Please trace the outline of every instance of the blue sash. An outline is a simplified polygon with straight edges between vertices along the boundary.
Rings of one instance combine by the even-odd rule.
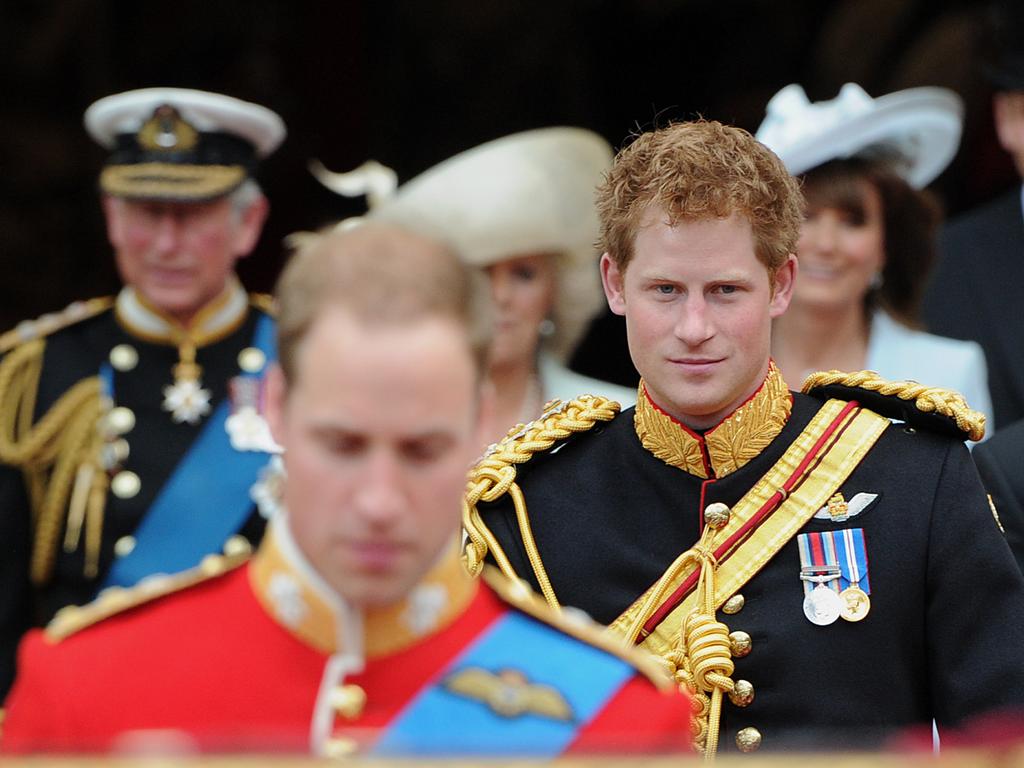
[[[565,751],[581,731],[636,672],[629,664],[605,651],[600,650],[512,610],[496,621],[438,677],[436,681],[417,695],[390,724],[370,753],[383,756],[411,755],[424,756],[487,755],[553,757]],[[570,705],[571,720],[561,720],[528,712],[514,716],[500,716],[484,701],[448,690],[444,682],[463,671],[477,669],[493,674],[507,669],[523,675],[531,686],[551,686]]]
[[[101,588],[133,585],[146,576],[156,573],[175,573],[196,566],[206,554],[221,552],[225,541],[239,530],[251,513],[253,505],[249,492],[269,458],[268,453],[234,450],[224,425],[231,409],[230,397],[225,397],[209,419],[160,492],[134,533],[136,545],[129,555],[115,559]],[[276,360],[274,319],[262,314],[257,322],[251,345],[264,353],[268,362]]]

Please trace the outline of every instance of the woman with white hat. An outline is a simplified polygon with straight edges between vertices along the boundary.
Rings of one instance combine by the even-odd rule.
[[[400,224],[447,240],[466,262],[482,267],[490,278],[495,306],[495,337],[489,374],[497,391],[496,439],[514,425],[536,419],[549,399],[567,400],[583,394],[602,395],[630,407],[637,394],[631,389],[575,374],[564,363],[603,303],[595,247],[599,227],[592,194],[612,160],[612,149],[601,137],[585,129],[558,127],[527,131],[500,138],[450,158],[394,190],[394,173],[374,162],[340,175],[316,166],[313,173],[331,190],[346,195],[367,194],[370,206],[367,218]]]
[[[918,309],[934,255],[935,233],[940,220],[939,206],[923,188],[942,171],[957,153],[963,110],[959,97],[946,89],[930,87],[909,89],[873,99],[857,85],[848,82],[834,100],[812,103],[798,84],[784,87],[770,102],[756,137],[777,153],[792,174],[802,176],[807,208],[798,246],[799,274],[788,312],[774,322],[772,354],[788,382],[796,387],[815,370],[874,370],[886,379],[908,379],[961,392],[972,407],[992,418],[984,354],[976,343],[939,337],[919,330]]]

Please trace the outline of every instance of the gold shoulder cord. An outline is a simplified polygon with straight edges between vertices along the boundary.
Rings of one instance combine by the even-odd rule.
[[[32,509],[34,531],[31,570],[32,582],[38,585],[45,583],[52,574],[63,517],[74,486],[75,496],[82,506],[86,529],[86,573],[94,575],[97,571],[107,480],[107,474],[98,464],[102,438],[96,426],[102,412],[100,381],[97,375],[81,380],[65,393],[36,424],[32,423],[43,359],[45,340],[35,339],[16,347],[0,361],[0,432],[0,461],[23,470]]]
[[[617,402],[593,395],[582,395],[564,404],[557,401],[550,403],[541,417],[527,426],[518,425],[483,457],[470,473],[463,502],[463,525],[468,538],[464,546],[463,563],[472,576],[479,575],[489,550],[503,575],[517,582],[519,578],[497,540],[484,523],[477,507],[478,501],[491,502],[508,493],[512,498],[522,540],[536,578],[547,604],[556,611],[560,611],[560,605],[551,585],[534,540],[522,491],[516,482],[517,466],[530,460],[534,454],[544,452],[573,434],[590,430],[599,422],[612,420],[622,407]]]
[[[969,407],[962,395],[957,391],[926,386],[914,381],[889,381],[882,378],[874,371],[844,372],[836,370],[811,373],[804,381],[800,391],[807,393],[816,388],[834,385],[860,388],[888,396],[895,396],[902,400],[913,400],[917,409],[924,413],[935,413],[952,419],[969,440],[978,441],[984,437],[986,422],[985,415]]]

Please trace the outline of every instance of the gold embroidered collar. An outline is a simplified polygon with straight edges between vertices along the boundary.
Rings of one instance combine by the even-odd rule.
[[[650,398],[642,380],[634,418],[634,426],[643,446],[660,459],[699,478],[720,478],[736,471],[758,455],[781,431],[788,420],[792,406],[792,395],[772,360],[765,380],[755,393],[722,421],[702,434],[693,431],[658,407]]]
[[[115,314],[120,324],[131,334],[146,341],[180,346],[186,344],[198,349],[225,337],[241,326],[246,316],[248,305],[248,296],[236,278],[232,277],[221,293],[201,310],[187,327],[169,317],[148,301],[131,286],[124,287],[117,297],[115,304]]]
[[[385,607],[362,610],[350,604],[330,588],[305,557],[290,534],[285,515],[276,515],[268,526],[266,534],[251,563],[249,574],[254,593],[268,614],[285,629],[303,642],[329,654],[345,653],[363,658],[387,655],[411,646],[422,638],[446,627],[459,616],[476,594],[478,582],[468,575],[459,560],[458,543],[455,539],[438,562],[401,602]]]

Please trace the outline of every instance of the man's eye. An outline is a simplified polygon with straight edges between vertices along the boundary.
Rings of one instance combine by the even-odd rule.
[[[667,284],[662,284],[655,286],[656,292],[663,295],[671,295],[675,293],[675,287],[671,285]]]
[[[428,441],[417,441],[408,443],[403,446],[403,452],[411,461],[425,463],[437,460],[445,451],[447,447],[446,441],[436,440],[430,440]]]
[[[738,290],[737,286],[733,285],[719,285],[716,290],[721,294],[727,295],[734,294]]]

